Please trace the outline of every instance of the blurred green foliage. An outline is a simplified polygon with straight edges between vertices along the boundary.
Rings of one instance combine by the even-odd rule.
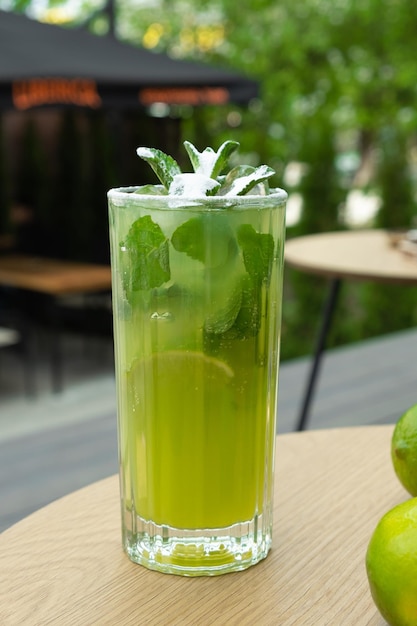
[[[238,9],[235,0],[218,0],[208,6],[201,0],[162,1],[156,11],[154,6],[138,9],[133,0],[120,0],[118,4],[119,34],[132,41],[145,40],[151,32],[155,49],[190,58],[200,59],[240,71],[261,81],[261,98],[247,107],[205,108],[184,119],[183,134],[198,145],[217,144],[229,138],[241,142],[240,159],[255,165],[266,162],[277,170],[276,184],[287,188],[290,194],[302,194],[302,212],[300,222],[288,228],[287,237],[352,227],[343,217],[349,192],[356,188],[380,198],[380,208],[375,220],[365,223],[363,227],[410,228],[416,218],[417,126],[417,87],[414,54],[417,13],[407,0],[279,0],[240,0]],[[370,284],[344,283],[329,343],[335,345],[414,326],[417,318],[417,289]],[[287,269],[283,321],[282,357],[287,358],[310,352],[314,342],[327,285],[325,280]],[[201,46],[199,34],[210,26],[223,28],[223,35],[210,47]],[[291,186],[285,177],[286,167],[293,162],[302,164],[303,176]]]
[[[216,0],[208,4],[203,0],[168,0],[139,3],[135,0],[116,0],[117,34],[122,39],[179,57],[202,61],[234,69],[260,81],[261,97],[242,108],[229,103],[226,107],[170,108],[171,125],[167,121],[153,137],[146,124],[133,124],[130,139],[137,138],[136,145],[153,145],[174,153],[180,119],[182,136],[201,148],[231,139],[241,142],[240,160],[255,165],[266,163],[277,171],[274,184],[287,188],[291,197],[299,194],[302,201],[301,219],[287,230],[288,237],[353,227],[344,217],[348,194],[355,189],[380,198],[380,208],[376,218],[363,226],[390,228],[408,228],[414,225],[416,216],[417,128],[417,90],[414,35],[417,31],[417,11],[409,0],[242,0]],[[332,346],[415,325],[417,316],[417,289],[366,284],[344,284],[330,340]],[[282,352],[283,359],[311,352],[326,289],[326,281],[289,269],[286,273]],[[101,176],[101,182],[90,183],[88,203],[92,203],[91,190],[97,185],[104,188],[113,177],[107,156],[110,146],[103,151],[97,138],[87,171],[92,171],[94,159],[102,159],[93,176]],[[103,31],[103,17],[94,1],[86,0],[80,5],[78,21],[82,23],[91,13],[97,16],[89,22],[91,29]],[[287,179],[288,165],[300,163],[302,175],[296,181]],[[22,11],[33,4],[29,0],[14,0],[14,7]],[[141,171],[139,161],[134,169],[129,164],[130,180],[136,179]],[[87,203],[88,189],[84,180],[82,190],[82,206]],[[66,176],[76,175],[68,164]],[[125,141],[122,146],[125,154],[131,143]],[[165,145],[169,128],[171,135],[169,147]]]
[[[155,49],[190,58],[196,58],[233,68],[258,79],[261,85],[261,98],[247,107],[205,108],[184,119],[184,136],[201,146],[231,138],[241,143],[240,159],[254,164],[267,163],[277,170],[276,184],[287,188],[291,195],[301,194],[303,211],[299,223],[288,228],[288,237],[350,227],[343,217],[348,193],[355,187],[380,198],[380,209],[374,221],[363,225],[387,228],[410,228],[416,216],[416,175],[417,87],[414,54],[417,13],[407,0],[279,0],[241,0],[238,9],[235,0],[218,0],[208,6],[201,0],[162,1],[156,11],[154,6],[138,9],[133,0],[118,2],[119,32],[126,39],[146,41],[149,33]],[[415,325],[417,314],[417,290],[367,284],[344,284],[330,340],[335,345]],[[286,358],[309,352],[312,347],[327,286],[326,281],[288,269],[286,275],[282,354]],[[223,35],[210,47],[202,46],[198,35],[210,26],[223,28]],[[288,163],[302,163],[304,175],[292,186],[287,185],[284,175]]]

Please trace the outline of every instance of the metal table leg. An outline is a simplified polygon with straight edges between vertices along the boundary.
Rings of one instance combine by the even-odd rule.
[[[296,430],[301,431],[305,429],[308,420],[310,408],[321,363],[321,357],[325,347],[327,335],[330,328],[334,311],[338,297],[341,283],[341,279],[333,279],[330,284],[328,295],[325,302],[322,316],[322,320],[314,352],[314,357],[307,381],[306,389],[304,395],[302,406],[299,416]]]

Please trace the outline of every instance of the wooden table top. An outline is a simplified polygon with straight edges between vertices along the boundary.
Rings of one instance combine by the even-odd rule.
[[[111,271],[109,266],[60,260],[24,255],[5,255],[0,257],[0,284],[2,285],[35,291],[52,295],[60,295],[90,292],[111,289]]]
[[[382,626],[386,623],[379,615],[370,596],[365,569],[365,555],[370,536],[378,521],[386,511],[407,498],[392,469],[390,455],[391,426],[372,426],[285,434],[277,438],[273,549],[267,559],[246,571],[210,578],[185,578],[153,572],[130,562],[121,549],[118,484],[116,475],[58,500],[18,523],[0,535],[0,623],[4,626],[38,625],[87,626],[179,625],[226,626],[326,626]]]
[[[388,232],[383,230],[363,230],[359,231],[345,231],[311,235],[287,240],[285,247],[285,260],[289,265],[306,272],[326,276],[332,278],[347,278],[357,280],[370,280],[388,283],[417,284],[417,258],[407,255],[391,244]]]

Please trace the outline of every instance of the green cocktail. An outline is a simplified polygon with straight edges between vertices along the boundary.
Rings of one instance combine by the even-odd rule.
[[[201,194],[201,181],[190,178],[194,196],[183,185],[182,174],[174,182],[181,193],[167,195],[161,186],[110,190],[109,197],[113,278],[113,294],[124,546],[131,559],[159,571],[192,575],[214,574],[245,568],[265,557],[270,547],[275,426],[283,256],[285,191],[275,190],[264,195],[255,195],[253,187],[262,194],[267,188],[258,173],[249,195],[228,194],[211,196]]]

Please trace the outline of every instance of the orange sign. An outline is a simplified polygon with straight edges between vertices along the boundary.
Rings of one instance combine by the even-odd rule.
[[[14,106],[18,109],[24,110],[36,106],[48,104],[69,104],[97,108],[101,106],[101,99],[95,81],[87,79],[64,79],[46,78],[44,79],[19,80],[13,82],[12,91],[12,95]]]
[[[144,105],[149,105],[154,103],[158,103],[196,105],[209,104],[218,105],[227,103],[229,100],[229,93],[227,89],[222,87],[174,87],[172,88],[148,88],[144,89],[139,92],[139,101]]]

